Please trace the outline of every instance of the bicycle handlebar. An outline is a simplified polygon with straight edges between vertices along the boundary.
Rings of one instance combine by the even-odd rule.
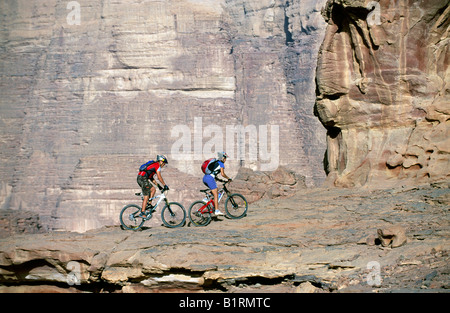
[[[161,192],[162,193],[166,191],[169,191],[170,190],[168,186],[167,188],[162,187],[158,184],[158,186],[157,184],[158,188]],[[168,185],[164,186],[166,187]]]
[[[220,183],[226,184],[230,183],[232,180],[231,179],[224,181],[226,180],[217,179],[217,181],[222,182]]]

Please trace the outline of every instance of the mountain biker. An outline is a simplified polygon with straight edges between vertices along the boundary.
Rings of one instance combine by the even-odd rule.
[[[218,208],[218,190],[216,182],[216,176],[220,173],[222,177],[223,177],[231,181],[231,179],[225,174],[224,169],[225,168],[224,164],[228,156],[225,152],[218,152],[218,159],[207,166],[211,172],[210,174],[205,174],[203,178],[203,183],[209,188],[210,188],[212,193],[214,197],[215,215],[224,215]]]
[[[159,189],[164,191],[170,189],[165,183],[161,175],[161,169],[168,163],[167,158],[163,155],[157,155],[157,161],[147,166],[145,170],[139,172],[137,178],[137,182],[142,189],[142,193],[144,197],[143,201],[140,215],[146,218],[145,208],[146,210],[146,205],[149,199],[154,197],[156,190],[155,186],[158,186]],[[164,186],[163,188],[157,183],[154,177],[155,173],[157,175],[158,179]],[[150,208],[153,207],[150,200]]]

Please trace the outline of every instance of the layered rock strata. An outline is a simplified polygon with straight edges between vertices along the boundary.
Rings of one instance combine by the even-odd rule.
[[[319,13],[324,1],[273,0],[257,1],[228,0],[138,1],[28,1],[0,2],[1,83],[0,130],[0,205],[2,209],[38,211],[44,229],[65,229],[82,231],[103,225],[105,219],[116,219],[121,206],[134,196],[136,167],[161,152],[169,157],[172,171],[167,174],[167,181],[178,199],[201,179],[200,163],[224,148],[231,156],[226,168],[232,176],[242,166],[256,170],[274,170],[279,166],[285,166],[306,178],[308,186],[320,183],[325,177],[321,164],[325,143],[324,130],[312,113],[314,98],[313,80],[317,53],[325,24]]]

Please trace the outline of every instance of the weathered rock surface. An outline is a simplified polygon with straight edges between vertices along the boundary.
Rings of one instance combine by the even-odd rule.
[[[300,190],[307,188],[304,177],[300,176],[294,172],[290,171],[283,167],[279,167],[276,171],[270,172],[263,172],[255,171],[245,168],[240,168],[239,171],[230,186],[245,196],[249,203],[262,199],[270,199],[283,198],[291,196]]]
[[[275,0],[261,0],[91,1],[40,0],[32,2],[19,0],[0,2],[0,134],[0,209],[37,211],[44,228],[84,231],[104,225],[105,220],[115,218],[116,210],[133,194],[128,192],[136,187],[136,167],[160,153],[168,155],[173,172],[168,173],[167,181],[178,200],[183,198],[184,187],[196,184],[201,174],[199,170],[202,159],[210,158],[214,151],[224,149],[232,156],[227,165],[231,174],[236,174],[240,165],[257,170],[270,161],[259,154],[250,156],[248,145],[257,141],[254,136],[245,140],[246,152],[239,154],[237,134],[226,135],[227,126],[255,127],[260,145],[263,132],[258,127],[269,127],[267,152],[274,151],[273,164],[285,166],[305,177],[309,187],[324,180],[322,160],[325,149],[325,130],[313,115],[314,93],[314,73],[318,51],[326,24],[319,12],[325,1]],[[175,143],[182,138],[178,127],[188,131],[190,136],[182,150],[177,152]],[[278,151],[271,143],[270,125],[279,125]],[[212,139],[222,139],[223,147],[208,144]],[[223,133],[220,138],[213,130]],[[200,152],[196,151],[200,139]]]
[[[316,76],[317,84],[316,114],[328,131],[327,140],[326,168],[328,173],[327,184],[345,187],[367,185],[381,186],[424,183],[448,179],[450,175],[450,144],[449,41],[450,6],[448,1],[437,0],[423,1],[361,1],[329,0],[322,14],[328,23],[324,41],[320,49]]]
[[[44,228],[41,223],[39,217],[38,213],[29,211],[5,210],[0,210],[0,238],[7,237],[17,234],[33,234],[45,232]]]
[[[251,205],[247,216],[239,220],[220,219],[203,228],[189,225],[175,230],[156,225],[138,232],[124,231],[118,226],[107,227],[82,233],[57,232],[35,235],[18,235],[0,240],[0,292],[167,292],[176,291],[243,292],[247,291],[262,292],[367,292],[422,291],[449,292],[449,221],[450,189],[448,183],[430,186],[376,190],[309,189],[298,192],[290,198],[261,200]],[[377,229],[383,229],[385,234],[389,228],[403,229],[408,242],[398,247],[385,247],[379,243],[367,244],[365,238],[377,235]]]

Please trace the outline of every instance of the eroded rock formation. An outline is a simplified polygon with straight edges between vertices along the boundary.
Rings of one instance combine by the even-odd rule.
[[[386,186],[390,184],[415,184],[450,179],[450,148],[449,41],[450,6],[448,1],[435,0],[425,1],[361,1],[329,0],[322,14],[328,23],[324,40],[319,55],[316,78],[317,83],[315,112],[328,131],[327,138],[326,170],[329,184],[344,187],[365,185]]]
[[[58,232],[34,235],[17,235],[0,239],[0,292],[179,292],[183,291],[246,292],[342,292],[346,291],[381,292],[418,292],[422,291],[449,292],[449,222],[447,218],[450,201],[450,192],[448,184],[434,186],[366,191],[336,188],[324,189],[305,189],[286,199],[266,199],[251,204],[247,217],[237,220],[222,217],[205,227],[194,227],[188,223],[185,227],[173,229],[163,227],[161,223],[137,232],[121,230],[119,226],[106,227],[82,233]],[[378,228],[384,241],[371,244],[366,238],[377,234]]]

